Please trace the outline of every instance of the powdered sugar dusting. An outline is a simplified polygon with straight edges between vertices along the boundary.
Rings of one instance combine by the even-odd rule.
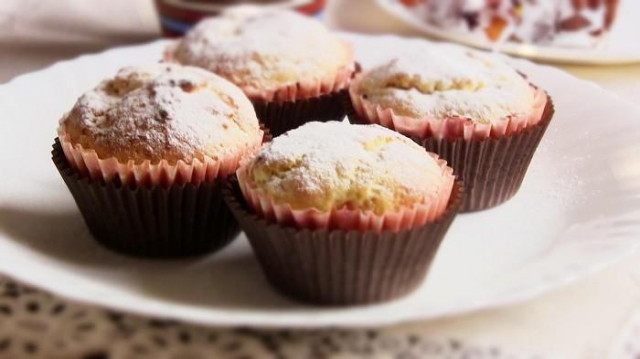
[[[176,46],[170,57],[181,63],[205,68],[226,78],[241,87],[257,91],[274,89],[304,80],[317,82],[327,78],[332,78],[351,61],[351,54],[342,42],[317,21],[291,11],[271,9],[265,10],[249,6],[243,6],[224,12],[221,16],[203,20],[189,32]]]
[[[524,116],[530,112],[534,101],[534,95],[528,82],[512,68],[492,56],[475,51],[434,44],[423,43],[414,45],[411,50],[401,54],[396,58],[372,69],[364,74],[357,92],[372,102],[379,104],[384,108],[391,108],[399,115],[440,120],[450,117],[458,117],[467,118],[477,123],[491,123],[509,116]]]
[[[320,123],[312,122],[277,138],[261,150],[249,167],[249,176],[258,187],[276,200],[290,204],[295,208],[306,208],[313,207],[323,210],[345,206],[373,210],[378,213],[417,203],[441,190],[446,184],[450,174],[444,173],[437,160],[416,144],[400,134],[377,125],[353,125],[337,122]]]
[[[123,162],[130,160],[137,162],[149,160],[153,163],[165,159],[172,163],[181,160],[188,162],[195,158],[202,159],[206,156],[214,159],[231,154],[260,136],[259,125],[251,104],[242,91],[224,79],[201,69],[170,64],[155,64],[146,66],[124,68],[112,79],[105,80],[97,87],[81,96],[72,110],[61,122],[61,129],[68,133],[72,142],[95,150],[100,158],[114,157]]]

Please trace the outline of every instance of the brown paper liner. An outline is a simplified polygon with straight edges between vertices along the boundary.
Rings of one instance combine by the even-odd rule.
[[[196,185],[190,183],[168,187],[156,186],[149,187],[132,185],[124,186],[117,181],[105,182],[101,180],[93,180],[70,166],[63,152],[60,142],[57,138],[53,146],[52,159],[75,201],[90,231],[99,243],[119,253],[140,257],[159,258],[175,258],[208,253],[224,247],[239,233],[239,227],[223,200],[222,188],[226,180],[204,181]]]
[[[554,107],[552,99],[547,95],[547,100],[541,119],[537,124],[529,126],[518,132],[496,138],[472,139],[468,140],[461,138],[455,140],[430,138],[409,137],[428,151],[434,152],[447,161],[450,167],[454,168],[454,174],[465,184],[465,199],[460,211],[465,212],[477,211],[490,208],[505,202],[515,195],[520,187],[532,158],[554,114]],[[368,124],[367,120],[357,115],[352,106],[348,111],[348,117],[351,123]]]
[[[334,87],[334,91],[327,93],[320,94],[314,97],[291,99],[283,101],[267,101],[263,99],[251,99],[258,118],[265,127],[269,130],[273,137],[278,136],[290,130],[297,128],[306,123],[316,121],[320,122],[337,121],[342,121],[350,107],[344,106],[350,104],[349,83],[345,79],[335,82],[345,87],[340,89]],[[349,74],[349,80],[362,71],[361,65],[355,61],[353,70]]]
[[[308,122],[317,121],[323,122],[332,121],[340,121],[345,117],[346,111],[344,104],[349,95],[347,88],[342,90],[306,99],[302,99],[280,102],[257,100],[252,100],[257,117],[271,133],[274,137],[296,128]]]
[[[235,177],[231,177],[223,189],[225,200],[246,234],[267,279],[276,290],[291,298],[308,303],[327,305],[350,305],[380,302],[403,296],[417,287],[424,279],[439,247],[462,202],[463,190],[461,183],[456,182],[446,211],[436,220],[414,228],[397,232],[385,231],[378,233],[371,231],[315,230],[298,228],[268,221],[251,212],[242,195]]]

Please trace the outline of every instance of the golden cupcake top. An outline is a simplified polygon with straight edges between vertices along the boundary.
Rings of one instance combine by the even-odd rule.
[[[176,44],[168,50],[168,57],[172,60],[184,64],[196,66],[212,71],[228,79],[250,94],[255,94],[268,90],[273,90],[303,81],[318,82],[334,78],[340,70],[353,64],[352,49],[330,32],[318,21],[289,10],[265,9],[249,6],[242,6],[225,11],[219,16],[203,20],[188,33]]]
[[[164,159],[172,163],[182,160],[188,163],[194,159],[215,158],[237,153],[238,148],[254,142],[261,134],[257,118],[250,102],[241,90],[223,78],[198,68],[169,64],[154,64],[150,65],[123,68],[112,78],[106,80],[80,97],[71,111],[62,118],[58,132],[68,138],[72,144],[95,150],[100,158],[116,157],[121,163],[133,160],[136,164],[148,160],[155,164]]]
[[[256,157],[246,165],[246,179],[259,191],[271,198],[278,204],[288,204],[294,209],[314,208],[321,211],[344,208],[353,210],[372,211],[377,214],[412,207],[427,200],[442,191],[444,187],[451,183],[451,173],[441,166],[435,156],[402,135],[377,125],[352,125],[340,122],[310,122],[277,138],[263,147]]]
[[[352,96],[356,96],[385,108],[392,108],[395,114],[422,119],[442,120],[451,117],[467,118],[477,123],[487,124],[513,115],[525,115],[530,112],[534,102],[534,92],[528,82],[517,71],[494,56],[475,51],[452,46],[416,43],[411,49],[386,62],[368,71],[355,81],[351,90]]]

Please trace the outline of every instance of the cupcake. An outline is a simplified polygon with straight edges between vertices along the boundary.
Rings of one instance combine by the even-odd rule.
[[[218,76],[198,68],[169,64],[122,68],[117,74],[81,96],[73,108],[61,118],[53,151],[53,160],[74,198],[91,232],[98,241],[107,247],[125,254],[148,257],[177,257],[204,253],[222,247],[238,233],[238,226],[223,202],[221,188],[227,177],[235,172],[241,159],[254,155],[261,144],[263,135],[250,102],[239,88]]]
[[[203,20],[180,40],[169,45],[165,53],[165,60],[203,68],[222,76],[240,87],[253,102],[259,120],[276,136],[309,121],[342,120],[345,114],[343,105],[349,83],[355,68],[353,51],[350,45],[340,40],[331,33],[318,21],[292,11],[243,6],[225,11],[218,17]]]
[[[263,147],[252,160],[244,161],[237,172],[237,182],[230,181],[225,198],[248,238],[269,282],[283,294],[302,301],[320,304],[342,305],[378,302],[401,296],[411,291],[422,281],[453,218],[461,201],[461,188],[446,163],[403,136],[377,125],[355,125],[339,122],[311,122],[282,135]]]
[[[380,124],[408,136],[428,150],[436,153],[446,160],[465,185],[466,193],[462,211],[476,211],[495,206],[511,198],[520,187],[531,159],[551,119],[553,112],[552,102],[544,91],[531,84],[517,71],[490,55],[457,47],[422,43],[416,44],[401,56],[364,72],[356,77],[350,87],[351,109],[349,116],[351,122]]]

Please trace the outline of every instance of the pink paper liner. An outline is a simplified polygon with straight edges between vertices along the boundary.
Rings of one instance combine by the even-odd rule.
[[[527,127],[537,124],[541,120],[547,99],[546,92],[532,85],[531,88],[534,95],[534,102],[530,113],[525,116],[511,116],[503,118],[495,124],[483,124],[475,123],[469,119],[458,117],[449,117],[443,120],[428,118],[419,119],[408,116],[396,115],[392,108],[384,108],[364,98],[357,93],[361,80],[366,73],[358,75],[352,82],[349,91],[353,107],[357,115],[371,123],[376,123],[395,130],[403,134],[421,138],[434,137],[439,139],[444,138],[451,139],[462,138],[466,140],[475,139],[494,138],[515,133]]]
[[[424,198],[422,202],[411,207],[403,208],[397,211],[392,211],[379,215],[371,211],[362,211],[343,208],[324,212],[315,208],[303,209],[293,209],[289,204],[277,204],[273,198],[256,188],[247,176],[248,166],[245,162],[236,173],[240,189],[249,206],[260,216],[268,220],[301,228],[320,229],[333,229],[383,232],[385,230],[396,232],[405,229],[416,227],[435,220],[445,211],[451,195],[455,179],[453,175],[453,169],[447,166],[446,162],[433,153],[428,153],[437,160],[444,178],[443,184],[434,195]]]
[[[108,182],[118,179],[123,185],[131,184],[151,186],[158,185],[167,187],[173,184],[182,184],[187,183],[198,184],[204,181],[212,181],[219,178],[224,178],[234,173],[242,159],[255,155],[261,146],[263,135],[262,130],[254,142],[245,144],[233,154],[217,159],[206,157],[202,160],[194,159],[190,164],[180,160],[173,164],[164,159],[154,165],[148,160],[141,163],[135,163],[131,160],[125,163],[120,162],[116,157],[100,158],[94,149],[85,149],[81,144],[73,144],[69,135],[64,130],[62,125],[58,130],[58,134],[63,151],[70,165],[84,175],[88,175],[92,179]]]
[[[349,55],[349,59],[346,65],[340,68],[334,76],[328,77],[319,81],[301,81],[289,84],[285,86],[277,88],[265,90],[260,90],[247,86],[239,86],[246,95],[253,101],[259,100],[271,102],[284,102],[317,97],[326,94],[337,92],[348,87],[355,71],[355,57],[352,45],[344,42],[341,42]],[[171,43],[165,50],[163,57],[164,61],[169,62],[180,63],[174,58],[173,53],[175,49],[176,43]]]

